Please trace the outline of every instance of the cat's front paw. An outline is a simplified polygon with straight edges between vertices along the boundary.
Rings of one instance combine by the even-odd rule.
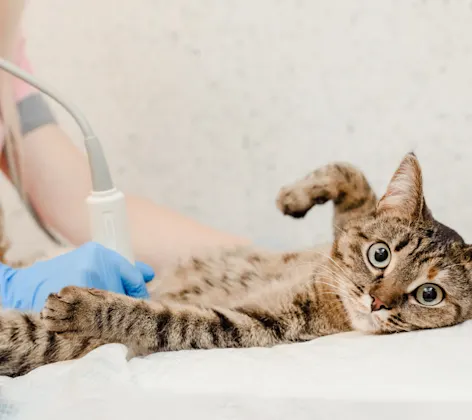
[[[47,329],[50,331],[61,333],[75,333],[98,337],[100,336],[101,318],[101,310],[107,293],[97,289],[91,289],[81,288],[74,286],[69,286],[62,289],[58,294],[50,294],[41,313],[41,317]]]
[[[296,218],[303,218],[312,207],[323,204],[330,200],[332,198],[325,185],[314,185],[305,181],[306,182],[299,182],[292,185],[281,188],[276,201],[278,209],[284,214]]]

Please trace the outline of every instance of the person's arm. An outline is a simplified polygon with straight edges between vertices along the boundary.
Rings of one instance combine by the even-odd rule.
[[[24,135],[22,147],[23,156],[25,189],[31,200],[33,206],[44,224],[53,228],[74,245],[80,245],[90,240],[88,213],[85,201],[91,189],[90,173],[86,156],[71,142],[66,133],[55,123],[55,119],[43,98],[34,88],[15,78],[14,90],[20,116],[21,128]],[[127,203],[133,246],[136,260],[146,262],[158,272],[159,268],[178,257],[183,257],[208,247],[248,244],[248,240],[210,228],[170,210],[158,206],[149,200],[129,194],[127,198]],[[20,38],[15,63],[25,70],[32,73],[32,68],[26,55],[24,38]],[[2,170],[6,173],[5,154],[2,154]]]
[[[58,125],[50,124],[38,128],[26,134],[23,146],[25,173],[25,188],[30,197],[32,204],[45,224],[50,226],[74,244],[78,245],[90,240],[87,209],[85,199],[91,188],[90,175],[86,156],[75,147]],[[127,201],[133,245],[136,259],[148,263],[158,272],[161,266],[178,257],[183,257],[207,247],[226,246],[250,243],[247,239],[231,235],[200,224],[193,220],[165,208],[158,206],[149,200],[133,195],[127,195]]]

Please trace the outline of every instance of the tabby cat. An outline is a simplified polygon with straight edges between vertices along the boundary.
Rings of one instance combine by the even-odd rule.
[[[424,200],[421,170],[416,157],[410,153],[403,160],[393,176],[382,199],[378,200],[362,173],[350,164],[329,164],[283,190],[278,195],[278,207],[285,214],[301,218],[314,206],[331,200],[334,204],[334,243],[327,248],[280,254],[263,252],[247,248],[225,250],[219,255],[191,259],[157,280],[149,301],[132,299],[126,296],[97,290],[66,287],[57,294],[50,295],[40,316],[12,311],[2,312],[0,320],[0,375],[19,376],[47,363],[78,358],[104,343],[121,343],[127,345],[134,356],[156,352],[189,349],[238,348],[300,342],[331,334],[355,330],[375,334],[451,326],[472,317],[472,246],[466,245],[457,233],[434,219]]]

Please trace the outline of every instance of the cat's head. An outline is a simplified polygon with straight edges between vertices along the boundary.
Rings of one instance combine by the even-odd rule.
[[[394,332],[450,326],[461,322],[472,317],[472,246],[465,244],[460,235],[434,219],[424,200],[421,169],[415,154],[409,154],[404,159],[391,180],[383,197],[379,200],[374,215],[349,222],[336,237],[331,254],[339,269],[339,278],[342,282],[342,298],[354,328],[365,332],[378,333]]]

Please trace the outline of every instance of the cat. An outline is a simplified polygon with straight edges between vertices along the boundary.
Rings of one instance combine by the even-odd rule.
[[[314,206],[330,201],[334,203],[334,242],[324,247],[280,254],[241,247],[223,250],[219,254],[191,258],[154,281],[150,300],[140,300],[109,292],[70,286],[50,295],[40,315],[8,311],[2,312],[0,318],[0,375],[21,376],[40,366],[58,361],[80,358],[95,348],[107,343],[123,343],[135,357],[157,352],[190,349],[268,347],[285,343],[297,343],[336,333],[358,331],[370,334],[381,334],[451,326],[472,318],[472,246],[466,244],[457,232],[435,220],[424,199],[421,169],[417,157],[411,153],[405,156],[392,178],[384,195],[378,200],[364,174],[348,163],[328,164],[302,179],[281,189],[277,199],[277,207],[286,215],[301,219]]]

